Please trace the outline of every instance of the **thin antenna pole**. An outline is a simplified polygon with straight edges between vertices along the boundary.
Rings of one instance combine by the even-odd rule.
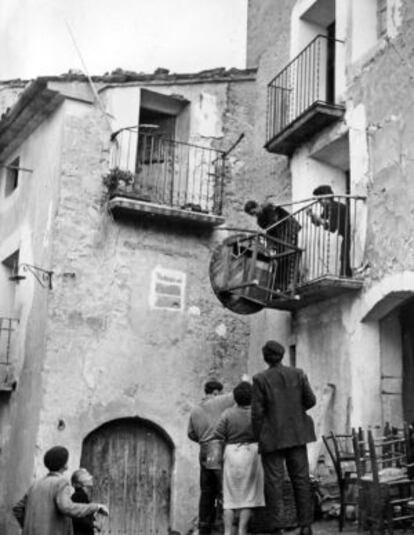
[[[72,40],[73,44],[81,62],[84,72],[87,78],[93,93],[96,101],[101,111],[107,119],[110,125],[109,116],[110,114],[107,113],[100,98],[95,86],[90,75],[87,67],[79,47],[77,44],[75,37],[71,28],[68,22],[65,17],[63,17],[70,36]]]

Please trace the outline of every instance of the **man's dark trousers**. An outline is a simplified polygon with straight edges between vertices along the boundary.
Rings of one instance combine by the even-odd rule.
[[[312,496],[309,475],[309,468],[306,445],[292,447],[271,452],[263,452],[261,455],[264,472],[265,486],[265,497],[268,521],[271,528],[275,530],[284,527],[282,518],[283,508],[283,494],[284,464],[285,462],[291,482],[293,487],[298,518],[298,522],[301,527],[311,525],[313,518]]]
[[[200,456],[200,490],[199,513],[198,526],[200,535],[208,535],[211,533],[217,518],[221,519],[222,507],[222,502],[221,498],[222,492],[222,474],[221,470],[206,469],[205,465],[207,450],[201,447]]]

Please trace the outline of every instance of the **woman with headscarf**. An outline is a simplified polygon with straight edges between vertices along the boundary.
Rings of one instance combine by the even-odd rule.
[[[213,437],[225,443],[223,473],[223,500],[225,535],[231,535],[235,510],[239,511],[238,535],[246,535],[248,522],[253,508],[265,506],[264,493],[263,472],[258,452],[258,446],[253,435],[251,423],[251,409],[252,387],[249,382],[243,381],[234,388],[233,393],[237,405],[224,411],[218,423]]]

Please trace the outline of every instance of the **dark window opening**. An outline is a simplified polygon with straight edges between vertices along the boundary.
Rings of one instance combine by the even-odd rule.
[[[328,103],[335,103],[335,48],[336,44],[335,39],[335,21],[327,27],[328,46],[327,55],[327,84],[326,93],[327,97],[326,99]]]
[[[13,274],[17,273],[18,269],[19,259],[19,250],[17,250],[8,257],[2,261],[2,264]]]
[[[19,172],[19,166],[20,160],[18,156],[17,158],[10,163],[6,168],[5,187],[5,194],[4,192],[5,197],[9,196],[18,186]]]
[[[141,108],[140,111],[140,117],[138,141],[137,173],[140,170],[140,166],[157,163],[162,163],[165,161],[168,144],[164,140],[173,140],[175,136],[175,116],[164,113]]]

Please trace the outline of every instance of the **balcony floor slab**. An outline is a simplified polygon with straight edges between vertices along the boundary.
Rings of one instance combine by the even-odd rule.
[[[265,144],[266,150],[270,152],[290,156],[296,148],[312,137],[316,133],[333,123],[343,118],[345,111],[343,106],[316,101],[299,116],[285,128],[279,132]]]
[[[344,278],[331,275],[326,275],[319,278],[298,286],[295,297],[283,297],[277,298],[268,303],[267,307],[282,310],[297,310],[305,307],[309,305],[329,299],[353,293],[360,290],[363,284],[363,280],[355,278]]]
[[[117,195],[110,199],[108,203],[108,207],[115,216],[122,216],[135,217],[139,215],[146,215],[154,217],[167,219],[184,222],[187,221],[195,224],[214,227],[223,224],[225,220],[224,217],[216,215],[168,206]]]

